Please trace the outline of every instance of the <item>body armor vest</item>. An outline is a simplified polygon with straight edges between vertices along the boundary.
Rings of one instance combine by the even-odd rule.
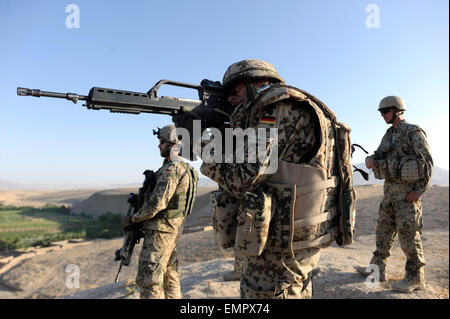
[[[242,201],[231,200],[219,191],[212,196],[213,219],[215,223],[216,238],[220,246],[227,248],[234,244],[237,253],[248,256],[260,255],[268,245],[292,255],[296,251],[312,247],[323,248],[329,246],[334,239],[339,245],[350,245],[353,240],[355,194],[353,188],[353,174],[351,159],[350,129],[337,121],[335,114],[323,103],[308,93],[291,86],[281,85],[274,85],[257,96],[251,105],[247,123],[257,117],[266,106],[286,99],[312,108],[317,117],[320,128],[320,133],[317,140],[316,152],[304,163],[294,163],[283,160],[283,156],[297,137],[297,128],[288,139],[285,150],[279,148],[278,165],[277,171],[264,181],[257,192],[245,193]],[[227,222],[237,218],[237,227]],[[254,201],[259,205],[254,206],[248,205]]]

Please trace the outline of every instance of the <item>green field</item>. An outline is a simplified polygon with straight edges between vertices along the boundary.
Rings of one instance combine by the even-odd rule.
[[[25,248],[32,246],[48,246],[51,242],[77,238],[110,238],[122,236],[122,231],[120,227],[121,215],[109,213],[104,213],[97,219],[87,216],[72,215],[69,208],[61,206],[48,205],[42,208],[4,206],[0,205],[0,252],[4,252],[12,249]]]

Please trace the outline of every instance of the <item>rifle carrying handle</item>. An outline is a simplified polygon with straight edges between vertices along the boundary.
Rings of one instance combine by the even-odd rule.
[[[195,89],[198,91],[200,97],[202,94],[203,90],[202,86],[187,83],[174,81],[168,80],[160,80],[149,90],[147,94],[152,98],[157,98],[157,93],[161,86],[165,84],[168,85],[176,86],[181,87]]]

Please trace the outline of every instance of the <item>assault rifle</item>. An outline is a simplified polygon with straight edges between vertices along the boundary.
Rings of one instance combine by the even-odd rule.
[[[115,261],[121,260],[119,267],[115,280],[116,284],[119,280],[120,274],[123,265],[126,266],[130,265],[131,258],[135,245],[139,243],[140,239],[144,237],[139,224],[134,224],[124,230],[124,238],[122,248],[115,252]],[[141,208],[144,203],[145,193],[153,191],[156,184],[156,180],[154,172],[150,170],[146,170],[143,174],[145,175],[145,179],[143,185],[139,190],[139,194],[130,193],[127,202],[129,205],[127,216],[130,216],[137,212]]]
[[[222,86],[220,82],[203,79],[199,85],[185,83],[166,80],[160,80],[146,93],[128,91],[96,87],[91,88],[88,95],[79,95],[75,93],[61,93],[44,91],[19,87],[17,89],[17,95],[22,96],[47,97],[68,99],[74,103],[81,101],[86,101],[83,105],[89,109],[96,110],[104,109],[109,110],[114,113],[127,113],[132,114],[149,113],[171,115],[176,127],[184,127],[191,133],[193,129],[193,120],[201,120],[201,127],[203,130],[207,128],[224,128],[229,122],[232,109],[224,100],[224,94]],[[157,96],[158,91],[162,85],[169,85],[197,90],[198,92],[199,100],[186,99],[173,97]],[[196,155],[191,150],[186,158],[196,161]],[[194,144],[192,140],[193,134],[190,134],[190,149]]]

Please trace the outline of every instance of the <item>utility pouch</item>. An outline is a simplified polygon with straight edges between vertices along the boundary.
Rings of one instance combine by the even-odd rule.
[[[259,256],[265,249],[269,233],[269,227],[272,214],[272,196],[263,192],[256,193],[250,192],[246,192],[242,198],[237,217],[238,222],[237,227],[235,249],[236,253],[241,256]]]
[[[377,169],[373,171],[374,173],[375,178],[380,179],[388,179],[389,177],[389,172],[386,160],[378,160],[376,161],[377,165]]]
[[[387,162],[388,179],[392,180],[396,180],[399,179],[399,161],[395,158],[388,158],[386,162]]]
[[[411,159],[406,159],[400,166],[400,179],[404,182],[411,182],[409,183],[415,182],[420,179],[423,175],[424,169],[424,163],[421,161],[414,158],[409,158]]]
[[[238,200],[227,192],[223,190],[218,190],[211,193],[210,201],[214,231],[216,241],[217,245],[223,249],[229,248],[235,246],[235,241],[237,224]]]
[[[354,243],[354,234],[356,218],[356,211],[355,207],[356,201],[356,194],[354,189],[349,189],[341,192],[340,197],[339,204],[339,209],[340,213],[338,225],[338,237],[336,241],[338,245],[343,246],[350,245]]]

